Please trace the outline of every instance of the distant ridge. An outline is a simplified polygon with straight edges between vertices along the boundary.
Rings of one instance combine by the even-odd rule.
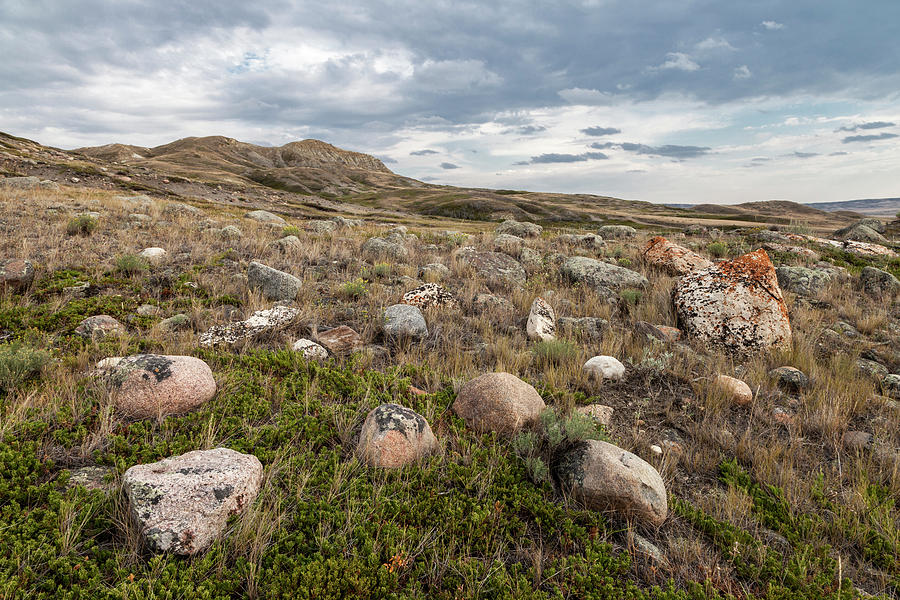
[[[811,206],[827,212],[846,211],[850,211],[871,216],[877,216],[894,217],[900,210],[900,197],[893,198],[869,199],[864,199],[836,202],[830,202],[808,203],[807,206]]]
[[[863,199],[828,202],[799,203],[782,200],[773,200],[749,202],[737,204],[708,204],[666,203],[665,206],[715,214],[739,214],[744,211],[765,212],[788,209],[797,213],[808,213],[812,210],[828,212],[845,212],[871,216],[894,217],[900,210],[900,198],[881,198],[879,199]]]

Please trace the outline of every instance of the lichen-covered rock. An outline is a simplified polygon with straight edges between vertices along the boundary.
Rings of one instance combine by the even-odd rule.
[[[511,374],[499,372],[484,374],[468,382],[461,387],[452,407],[454,412],[466,422],[467,426],[479,432],[495,431],[500,433],[511,434],[536,420],[545,407],[545,403],[534,387]]]
[[[585,234],[581,235],[577,234],[561,234],[555,240],[561,244],[582,246],[584,247],[598,249],[604,247],[604,241],[601,236],[593,234]]]
[[[825,269],[813,269],[795,266],[784,266],[776,268],[776,274],[778,282],[781,288],[803,296],[815,296],[821,293],[833,279],[833,273]]]
[[[433,307],[446,307],[455,306],[457,302],[453,294],[441,285],[434,283],[426,283],[407,292],[403,295],[401,303],[418,307],[422,309]]]
[[[494,231],[498,234],[505,234],[521,238],[534,237],[539,237],[543,230],[542,226],[529,222],[520,222],[510,219],[501,223]]]
[[[264,224],[287,225],[287,223],[283,218],[268,211],[262,210],[255,210],[247,213],[245,217]]]
[[[547,301],[540,297],[536,297],[532,304],[526,325],[526,332],[528,337],[533,340],[542,340],[546,341],[555,339],[556,327],[556,317],[555,312],[552,307]]]
[[[691,271],[712,266],[712,262],[696,253],[679,245],[673,243],[661,236],[656,236],[648,241],[642,249],[642,254],[645,260],[650,264],[664,270],[673,275],[682,275]]]
[[[421,340],[428,336],[427,324],[419,308],[409,304],[396,304],[386,308],[384,312],[384,331],[386,336],[394,341],[407,340]]]
[[[258,262],[250,262],[247,274],[249,287],[259,289],[267,299],[277,301],[291,301],[295,299],[300,290],[302,284],[300,279],[290,274],[280,271]]]
[[[713,383],[713,387],[728,400],[735,405],[740,406],[744,406],[750,403],[753,398],[753,393],[748,384],[736,378],[724,375],[718,375]]]
[[[622,225],[609,225],[605,226],[601,226],[596,233],[604,239],[614,239],[635,237],[637,231],[633,227]]]
[[[849,226],[834,232],[834,238],[841,240],[850,240],[862,242],[881,244],[886,244],[887,240],[877,231],[865,223],[858,222]]]
[[[876,296],[883,295],[891,295],[900,292],[900,281],[891,273],[872,267],[868,266],[863,268],[860,274],[860,282],[861,286],[865,292]]]
[[[792,336],[787,310],[774,268],[765,251],[759,250],[731,260],[686,274],[676,283],[673,295],[675,308],[681,327],[687,335],[707,344],[721,347],[732,353],[745,353],[782,347],[790,347]]]
[[[177,331],[189,329],[191,324],[191,320],[189,316],[183,313],[179,313],[163,320],[155,327],[160,331],[166,333],[173,333]]]
[[[276,306],[272,308],[254,312],[248,319],[224,325],[214,326],[200,336],[199,342],[200,346],[214,346],[222,344],[233,344],[241,340],[245,340],[267,332],[272,332],[287,325],[296,318],[299,313],[298,309],[285,306]]]
[[[16,292],[26,291],[33,281],[35,276],[35,270],[33,265],[29,260],[15,259],[8,259],[0,262],[0,291],[7,289]]]
[[[503,253],[480,251],[473,247],[467,246],[454,251],[454,258],[462,264],[474,268],[477,273],[490,283],[499,282],[514,285],[521,285],[525,283],[527,275],[523,266],[513,258]]]
[[[650,526],[660,526],[667,517],[667,494],[663,480],[656,469],[639,457],[610,443],[588,439],[563,455],[557,468],[557,475],[562,485],[582,501],[588,508],[605,511],[612,511],[626,518],[634,518]]]
[[[237,227],[233,225],[228,225],[219,230],[219,235],[224,239],[229,239],[231,240],[241,238],[243,234],[241,230]]]
[[[610,326],[607,320],[597,317],[582,317],[578,318],[566,317],[561,317],[557,319],[558,330],[569,336],[579,337],[593,343],[598,343],[602,341],[604,331]]]
[[[399,262],[406,262],[409,258],[409,251],[405,246],[395,241],[391,241],[378,237],[373,237],[364,242],[361,248],[363,256],[370,260],[387,259]]]
[[[188,412],[208,401],[216,394],[216,383],[210,368],[203,360],[188,356],[171,356],[148,354],[140,354],[124,358],[114,366],[109,376],[113,392],[113,402],[117,411],[129,417],[139,419],[163,417],[167,415]]]
[[[794,367],[788,366],[782,366],[769,371],[769,376],[776,381],[778,385],[790,391],[795,392],[801,391],[809,386],[809,379],[806,374]]]
[[[327,234],[335,232],[339,225],[337,222],[330,220],[310,220],[305,225],[306,229],[318,234]]]
[[[451,273],[450,269],[446,266],[440,263],[430,263],[423,266],[419,269],[419,277],[426,280],[442,280],[450,277]]]
[[[609,296],[624,288],[640,288],[649,284],[646,278],[640,274],[629,269],[587,257],[576,256],[566,259],[561,268],[562,275],[572,281],[589,285],[603,295]]]
[[[393,468],[402,467],[434,452],[437,448],[437,441],[429,425],[423,416],[407,408],[394,404],[385,404],[376,408],[369,413],[363,425],[358,445],[358,453],[365,462],[371,466]]]
[[[299,352],[307,359],[320,360],[328,359],[328,352],[324,347],[317,343],[307,339],[301,338],[294,343],[292,347],[294,351]]]
[[[293,235],[289,235],[271,242],[270,246],[282,253],[287,254],[291,252],[298,252],[302,250],[303,246],[299,238]]]
[[[514,257],[518,257],[524,247],[525,241],[523,238],[508,234],[497,234],[493,241],[494,250],[500,252],[507,254]]]
[[[625,374],[625,366],[617,359],[610,356],[595,356],[588,360],[583,366],[583,370],[591,376],[602,381],[605,380],[617,381],[623,379]]]
[[[349,353],[362,347],[363,341],[359,333],[347,326],[340,326],[317,334],[317,341],[324,346],[331,352],[336,355],[340,355]]]
[[[224,448],[199,450],[153,463],[136,465],[128,469],[123,476],[123,489],[128,499],[131,513],[149,547],[157,552],[171,552],[182,555],[193,555],[206,549],[224,530],[228,518],[247,509],[256,498],[262,481],[263,467],[255,456]]]
[[[108,315],[95,315],[82,320],[80,324],[75,328],[74,333],[79,336],[88,339],[98,339],[113,335],[122,335],[126,333],[126,329],[124,325],[114,318]]]

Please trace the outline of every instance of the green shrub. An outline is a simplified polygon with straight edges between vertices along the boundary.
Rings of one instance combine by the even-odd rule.
[[[97,225],[97,220],[93,217],[89,215],[79,215],[69,220],[66,229],[67,235],[79,235],[86,236],[91,234],[95,229]]]
[[[341,295],[347,298],[356,299],[363,297],[368,293],[368,288],[365,281],[361,278],[358,278],[354,280],[343,284],[340,289]]]
[[[533,430],[520,433],[513,439],[512,446],[513,450],[522,460],[529,478],[537,484],[552,483],[552,471],[559,457],[582,441],[591,440],[607,440],[606,436],[591,416],[574,411],[568,417],[563,417],[552,406],[543,410],[538,422]]]
[[[572,360],[577,357],[578,351],[577,347],[569,341],[555,339],[557,340],[543,340],[536,343],[532,350],[535,361],[541,366],[554,365],[559,365],[565,362]]]
[[[291,225],[283,227],[282,234],[284,237],[289,236],[297,236],[301,233],[301,229],[295,226],[289,226]]]
[[[118,257],[116,260],[116,271],[126,275],[133,275],[141,273],[147,270],[149,266],[145,260],[139,256],[130,254],[126,254]]]
[[[707,251],[715,258],[721,258],[727,255],[728,251],[728,246],[726,243],[719,241],[710,243],[707,247]]]
[[[631,306],[637,305],[641,300],[643,296],[642,291],[637,289],[625,289],[620,292],[620,297],[625,304]]]
[[[32,348],[21,341],[0,345],[0,390],[10,391],[38,374],[49,361],[51,357],[46,352]]]

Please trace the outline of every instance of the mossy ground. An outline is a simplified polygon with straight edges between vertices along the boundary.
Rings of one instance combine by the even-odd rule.
[[[815,304],[789,298],[796,343],[793,351],[736,364],[723,357],[648,342],[631,331],[635,319],[675,326],[669,302],[672,280],[643,266],[635,242],[613,243],[601,251],[557,247],[551,234],[528,243],[548,256],[555,251],[624,260],[651,277],[652,286],[612,307],[594,293],[559,279],[551,260],[531,269],[526,287],[492,289],[513,302],[513,312],[473,312],[472,296],[486,289],[471,273],[448,259],[458,242],[423,229],[412,260],[368,279],[363,292],[348,297],[341,285],[372,273],[380,261],[359,259],[359,247],[376,226],[319,237],[304,232],[304,251],[283,256],[268,245],[282,232],[208,210],[205,217],[166,215],[160,203],[150,214],[167,225],[128,226],[124,217],[134,210],[108,195],[65,192],[28,194],[29,212],[10,193],[0,197],[3,223],[14,225],[2,242],[3,256],[29,256],[40,270],[29,292],[0,299],[0,330],[7,340],[43,349],[54,359],[40,373],[0,394],[0,598],[728,598],[858,598],[857,587],[888,598],[900,596],[900,472],[884,455],[845,451],[839,440],[845,430],[867,428],[884,448],[898,447],[897,413],[873,396],[874,384],[853,366],[856,356],[877,356],[895,370],[897,314],[889,303],[863,303],[852,285],[835,286]],[[530,381],[562,416],[581,404],[599,402],[616,408],[609,439],[655,464],[670,491],[670,518],[653,531],[579,506],[548,482],[538,483],[508,439],[472,433],[450,409],[459,383],[488,370],[508,370]],[[128,466],[219,445],[256,455],[266,468],[260,497],[205,554],[191,558],[153,554],[142,544],[117,483]],[[126,421],[114,414],[107,390],[87,374],[98,359],[137,353],[193,354],[210,363],[219,384],[215,398],[195,412],[154,421]],[[462,300],[458,312],[426,312],[432,334],[423,343],[319,364],[286,349],[291,340],[326,326],[351,325],[370,342],[383,343],[377,326],[379,311],[408,289],[419,267],[439,259],[453,268],[446,285]],[[246,314],[268,305],[233,277],[255,259],[302,276],[301,316],[292,331],[229,350],[198,349],[195,334],[224,321],[223,304]],[[440,454],[401,471],[367,468],[355,455],[355,437],[368,410],[390,401],[424,414],[441,444]],[[560,315],[605,317],[614,324],[600,342],[574,337],[547,348],[524,339],[524,319],[535,295],[549,289]],[[751,408],[730,408],[706,383],[712,374],[737,370],[758,392]],[[615,354],[629,365],[626,381],[598,386],[580,372],[581,363],[594,354]],[[82,318],[108,313],[126,324],[130,334],[120,339],[85,341],[72,333]],[[793,364],[811,376],[813,385],[798,396],[781,393],[765,373],[780,364]],[[115,270],[116,259],[148,246],[166,247],[167,262],[130,274]],[[68,486],[71,471],[88,464],[109,468],[108,491]],[[65,235],[71,211],[100,208],[98,227],[88,236]],[[837,343],[821,333],[839,319],[853,323],[863,335]],[[668,560],[659,564],[631,545],[633,531],[653,540]],[[153,326],[174,313],[189,314],[191,330],[163,334]],[[202,226],[205,219],[221,226],[235,221],[246,233],[240,240],[223,240]],[[725,251],[732,256],[752,247],[752,239],[732,234]],[[656,457],[648,448],[671,436],[681,447]],[[774,407],[789,409],[795,420],[786,426],[771,419]],[[85,281],[92,285],[87,297],[72,297],[64,289]],[[135,312],[141,304],[155,305],[159,313],[142,317]],[[701,253],[710,239],[686,240]],[[491,234],[479,234],[470,243],[489,245]],[[798,256],[780,256],[788,265],[803,262]]]

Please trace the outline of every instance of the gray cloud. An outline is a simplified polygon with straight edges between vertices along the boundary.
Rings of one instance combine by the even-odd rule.
[[[801,158],[802,159],[815,157],[821,155],[818,153],[804,152],[796,151],[791,155],[797,158]]]
[[[847,155],[850,153],[843,151],[837,151],[829,154],[829,156],[842,156]]]
[[[880,134],[849,136],[842,139],[842,143],[863,142],[874,141],[895,138],[900,137],[898,134],[884,132]]]
[[[851,126],[845,126],[834,131],[839,132],[854,132],[860,130],[869,130],[890,127],[897,125],[893,122],[879,121],[875,121],[873,122],[867,122]]]
[[[618,148],[623,150],[641,155],[660,156],[678,159],[697,158],[705,155],[712,151],[710,147],[691,146],[683,145],[672,145],[652,146],[634,143],[614,143],[610,142],[602,143],[591,143],[591,147],[599,150],[614,148]]]
[[[395,164],[399,161],[391,157],[382,155],[380,155],[375,157],[382,161],[382,162],[386,164]]]
[[[506,129],[501,133],[506,134],[515,134],[527,136],[536,134],[547,130],[546,126],[528,125],[527,125]]]
[[[587,152],[579,154],[569,154],[547,153],[531,157],[530,161],[513,163],[517,165],[524,164],[538,164],[583,162],[589,160],[603,160],[608,159],[607,155],[601,152]]]
[[[447,162],[443,162],[439,165],[442,169],[449,170],[456,169],[460,168],[459,165]]]
[[[581,130],[581,133],[591,136],[603,136],[621,133],[620,129],[612,127],[593,126]]]
[[[422,149],[424,150],[413,151],[409,153],[412,156],[416,156],[435,155],[440,153],[430,149]]]

